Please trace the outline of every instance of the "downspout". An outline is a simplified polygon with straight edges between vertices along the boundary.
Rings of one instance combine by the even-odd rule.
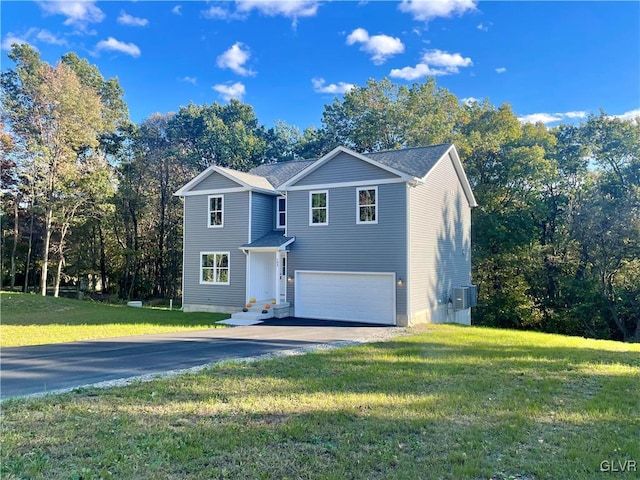
[[[248,207],[248,238],[247,243],[251,244],[252,240],[252,190],[248,190],[249,195],[248,202],[249,202]]]
[[[406,291],[406,299],[407,305],[406,309],[407,313],[407,326],[411,325],[413,312],[411,289],[412,285],[411,266],[411,205],[410,184],[408,181],[406,191],[406,206],[405,210],[406,214],[406,226],[405,230],[406,234],[406,253],[407,257],[405,289]]]

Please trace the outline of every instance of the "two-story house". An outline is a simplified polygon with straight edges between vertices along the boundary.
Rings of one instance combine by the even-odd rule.
[[[177,192],[184,200],[183,307],[185,311],[239,312],[251,299],[262,309],[265,303],[274,305],[268,315],[364,322],[402,326],[427,322],[452,322],[469,324],[474,295],[471,279],[471,209],[476,202],[454,145],[443,145],[361,154],[340,146],[319,159],[260,165],[247,173],[212,165]]]

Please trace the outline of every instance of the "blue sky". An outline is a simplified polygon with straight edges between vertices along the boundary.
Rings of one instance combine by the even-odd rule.
[[[105,77],[117,76],[125,92],[132,120],[138,123],[152,113],[177,111],[181,105],[226,102],[233,96],[253,106],[260,123],[271,127],[277,119],[299,127],[321,126],[323,107],[350,87],[364,85],[367,79],[389,77],[395,82],[409,85],[430,76],[462,100],[488,98],[494,105],[509,103],[521,121],[540,120],[550,126],[563,122],[574,123],[603,108],[608,114],[629,118],[640,114],[640,2],[478,2],[474,0],[351,2],[247,0],[228,2],[172,1],[127,1],[111,2],[91,1],[33,2],[8,0],[1,3],[2,70],[13,67],[6,55],[12,42],[27,42],[39,50],[43,60],[53,64],[66,52],[73,51],[97,65]]]

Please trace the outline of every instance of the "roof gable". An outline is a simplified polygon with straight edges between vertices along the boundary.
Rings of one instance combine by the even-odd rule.
[[[282,189],[287,189],[297,185],[302,186],[317,184],[334,183],[341,183],[345,178],[349,181],[389,179],[394,179],[407,181],[412,178],[405,173],[393,167],[378,162],[369,157],[351,150],[345,147],[339,146],[321,158],[311,163],[305,168],[285,182],[281,186]],[[356,163],[352,163],[352,169],[357,171],[357,175],[353,175],[349,172],[343,170],[337,178],[337,180],[329,181],[333,174],[335,178],[335,172],[331,172],[326,175],[320,175],[319,171],[327,165],[333,162],[337,164],[338,168],[343,167],[348,163],[356,161],[363,162],[359,165]]]
[[[236,189],[261,191],[267,193],[274,193],[275,189],[266,178],[235,170],[223,167],[212,165],[197,176],[173,194],[179,196],[183,196],[210,193],[220,190]]]

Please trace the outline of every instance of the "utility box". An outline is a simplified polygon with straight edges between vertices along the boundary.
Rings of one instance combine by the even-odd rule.
[[[478,290],[478,289],[477,285],[467,285],[466,287],[468,290],[468,303],[469,307],[473,307],[477,306]]]
[[[470,308],[469,301],[469,287],[458,287],[454,289],[454,296],[453,301],[454,311],[458,311],[463,310]]]

